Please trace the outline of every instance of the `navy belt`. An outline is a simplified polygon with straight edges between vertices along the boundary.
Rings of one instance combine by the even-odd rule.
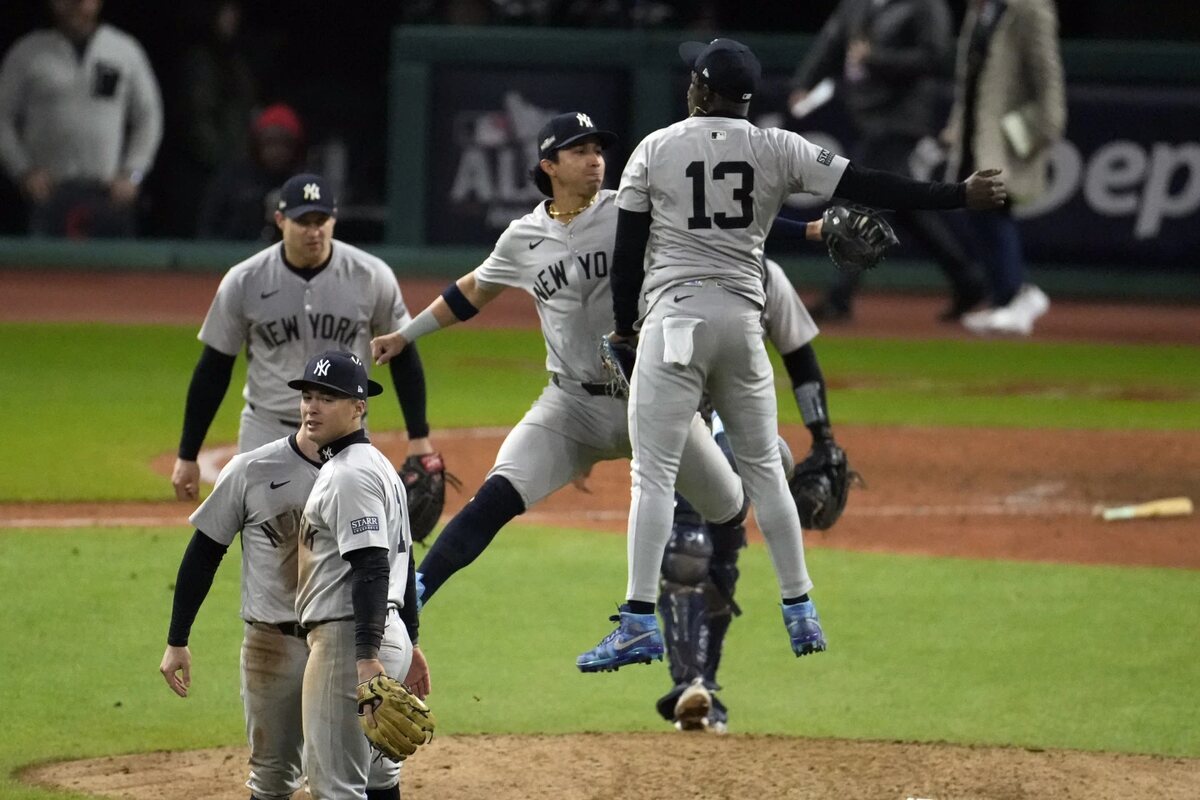
[[[569,381],[570,384],[578,386],[585,392],[592,396],[613,396],[612,391],[609,385],[604,383],[590,383],[574,381]],[[568,382],[560,378],[557,373],[552,373],[552,382],[561,388],[565,388],[563,384]]]
[[[276,630],[285,635],[292,636],[303,639],[307,637],[308,629],[296,622],[278,623],[251,622],[250,624],[258,626],[265,626]]]

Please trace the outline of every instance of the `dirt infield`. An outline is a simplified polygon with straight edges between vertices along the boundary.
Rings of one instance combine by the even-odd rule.
[[[1200,433],[906,428],[840,425],[837,433],[871,488],[854,492],[845,517],[835,531],[806,533],[807,546],[881,552],[1200,569],[1200,528],[1195,517],[1107,524],[1091,516],[1093,506],[1175,495],[1200,498],[1200,476],[1195,469]],[[749,736],[586,735],[441,737],[405,769],[404,796],[448,798],[746,798],[907,798],[1014,800],[1021,798],[1194,798],[1200,781],[1200,761],[1101,754]],[[68,320],[199,323],[218,277],[0,272],[0,320]],[[45,766],[25,773],[29,781],[114,797],[243,798],[246,753],[240,748],[188,753],[159,753]],[[1200,309],[1055,302],[1037,339],[1200,344]],[[628,503],[628,463],[610,462],[597,466],[586,495],[569,486],[524,516],[524,521],[623,532]],[[190,507],[168,502],[148,504],[0,504],[0,528],[111,525],[185,525]],[[828,336],[964,337],[958,329],[933,323],[940,298],[863,296],[854,326],[828,330]],[[505,431],[434,431],[435,441],[468,490],[480,485]],[[510,292],[471,324],[510,326],[537,324],[530,302]],[[442,282],[401,282],[411,308],[420,308],[440,290]],[[384,435],[376,441],[394,461],[403,453],[403,439]],[[807,432],[793,427],[784,436],[803,453]],[[157,460],[166,495],[170,453]],[[450,492],[448,515],[468,498]]]

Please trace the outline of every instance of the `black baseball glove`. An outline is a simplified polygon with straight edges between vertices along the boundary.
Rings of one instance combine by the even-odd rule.
[[[831,439],[815,442],[807,457],[797,465],[789,481],[789,488],[797,506],[802,526],[806,529],[827,530],[835,524],[844,510],[851,485],[866,486],[860,474],[850,468],[845,451]]]
[[[602,336],[599,347],[601,361],[606,373],[609,392],[613,397],[628,397],[636,355],[637,339],[621,339],[615,342],[608,336]]]
[[[888,250],[897,245],[899,241],[891,226],[878,210],[856,205],[844,206],[832,206],[823,213],[822,237],[826,243],[831,259],[838,269],[848,272],[857,272],[874,268],[882,261]]]
[[[447,481],[457,489],[461,487],[461,481],[446,471],[440,453],[434,453],[408,456],[398,473],[406,489],[412,540],[420,543],[430,534],[440,518],[445,502],[445,488]]]

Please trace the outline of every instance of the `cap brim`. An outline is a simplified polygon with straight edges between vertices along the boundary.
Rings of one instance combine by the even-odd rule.
[[[694,41],[690,41],[679,44],[678,50],[680,57],[690,68],[694,68],[696,62],[701,53],[709,46],[705,43]]]
[[[288,382],[288,387],[295,390],[303,390],[307,388],[316,388],[323,389],[348,398],[354,399],[358,399],[355,395],[349,394],[344,391],[339,387],[329,384],[321,382],[302,379],[297,379]],[[384,391],[382,385],[375,381],[368,379],[367,384],[367,396],[371,397],[379,395]]]
[[[602,148],[607,148],[616,143],[619,138],[613,133],[608,131],[598,130],[586,132],[567,138],[562,142],[555,145],[554,150],[560,150],[570,146],[576,142],[589,137],[597,138]]]
[[[336,217],[336,207],[332,208],[323,205],[306,204],[287,209],[282,211],[285,216],[291,219],[296,219],[306,213],[313,212],[318,212],[332,217]]]

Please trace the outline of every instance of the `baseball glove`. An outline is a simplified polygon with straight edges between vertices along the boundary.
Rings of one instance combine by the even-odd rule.
[[[835,524],[844,510],[851,485],[866,486],[861,475],[850,468],[845,451],[830,438],[814,444],[807,457],[797,465],[789,482],[789,488],[798,509],[802,527],[806,529],[827,530]]]
[[[409,456],[398,471],[406,490],[412,539],[415,543],[424,541],[432,531],[441,516],[445,502],[445,487],[447,482],[459,490],[462,481],[446,471],[441,455],[436,453]]]
[[[823,214],[822,236],[826,243],[831,259],[838,269],[847,272],[857,272],[874,268],[882,261],[888,250],[897,245],[899,241],[891,226],[877,210],[857,205],[829,207]]]
[[[628,397],[630,387],[629,383],[632,376],[636,354],[636,340],[624,340],[614,341],[608,336],[602,336],[599,347],[601,361],[608,378],[609,393],[615,397]]]
[[[433,738],[435,722],[428,706],[419,698],[410,692],[397,680],[381,673],[368,680],[357,685],[357,697],[359,722],[364,734],[374,748],[393,761],[402,761]],[[373,708],[374,728],[362,708],[369,704]]]

